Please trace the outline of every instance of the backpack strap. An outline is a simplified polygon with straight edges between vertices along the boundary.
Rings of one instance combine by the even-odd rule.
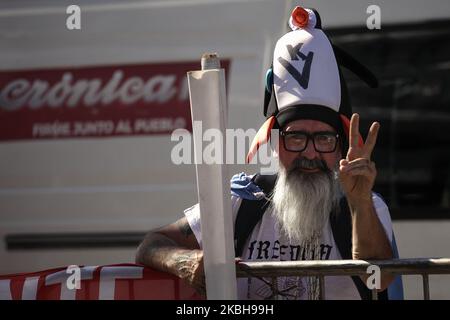
[[[260,200],[254,200],[242,199],[242,201],[236,217],[234,237],[235,247],[235,257],[241,257],[243,253],[243,249],[246,241],[249,237],[255,227],[262,218],[262,217],[270,203],[268,199],[264,198]],[[252,179],[253,182],[260,187],[266,196],[270,195],[274,187],[276,181],[277,175],[264,175],[256,174]]]
[[[330,222],[334,239],[338,249],[341,255],[342,259],[352,259],[352,224],[350,210],[346,199],[344,196],[340,202],[340,210],[333,212],[330,217]],[[371,292],[364,283],[359,276],[351,276],[352,279],[360,295],[362,300],[371,300]],[[378,293],[378,300],[388,300],[387,290]]]
[[[271,202],[265,199],[259,200],[254,200],[242,199],[241,203],[236,220],[235,227],[234,239],[235,243],[235,257],[241,257],[243,253],[244,246],[246,241],[250,236],[257,223],[261,220],[263,215],[267,208],[270,203]]]
[[[275,186],[276,181],[278,177],[278,174],[268,175],[255,174],[255,175],[252,180],[253,180],[256,185],[260,187],[266,196],[269,196],[272,192]]]

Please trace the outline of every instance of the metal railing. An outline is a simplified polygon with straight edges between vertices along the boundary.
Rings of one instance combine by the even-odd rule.
[[[277,292],[277,278],[289,276],[304,277],[318,277],[319,281],[319,298],[324,300],[325,294],[325,276],[357,276],[368,275],[367,270],[369,266],[374,265],[379,267],[382,274],[403,275],[421,275],[423,280],[423,290],[424,300],[430,300],[429,275],[434,274],[450,274],[450,258],[417,258],[414,259],[374,260],[339,260],[317,261],[288,261],[240,262],[237,266],[237,277],[242,278],[246,278],[255,277],[260,279],[267,278],[273,279],[271,282]],[[376,300],[378,297],[377,289],[372,289],[372,299]]]

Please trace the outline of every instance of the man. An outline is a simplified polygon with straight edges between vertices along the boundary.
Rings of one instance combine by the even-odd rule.
[[[233,176],[231,188],[232,211],[235,227],[236,253],[245,261],[284,260],[390,259],[394,256],[391,245],[393,233],[388,209],[381,197],[372,192],[376,174],[375,164],[370,160],[380,125],[374,122],[364,143],[359,133],[359,115],[352,113],[335,55],[362,76],[368,71],[332,46],[321,29],[319,16],[316,11],[297,7],[291,16],[290,25],[293,30],[282,37],[276,44],[272,68],[268,71],[264,112],[267,118],[252,144],[248,157],[249,162],[260,145],[269,140],[272,129],[279,129],[280,135],[276,150],[280,165],[278,175],[273,178],[256,175],[251,177],[244,174]],[[185,217],[175,223],[149,233],[138,248],[136,262],[179,276],[202,293],[205,291],[199,210],[197,205],[185,210]],[[238,298],[243,299],[285,298],[290,299],[316,299],[318,294],[318,284],[314,278],[280,277],[276,288],[266,279],[251,278],[238,280]],[[363,282],[368,277],[327,277],[325,283],[327,299],[356,299],[368,297]],[[381,280],[381,291],[387,288],[394,278],[385,274]]]

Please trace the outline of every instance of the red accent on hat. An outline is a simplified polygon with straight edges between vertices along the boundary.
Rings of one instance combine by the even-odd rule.
[[[249,151],[246,158],[246,162],[249,163],[257,152],[260,146],[268,142],[270,138],[271,130],[272,129],[274,125],[276,120],[275,116],[270,116],[264,123],[260,128],[257,133],[253,140]]]
[[[295,7],[291,14],[292,18],[292,22],[296,27],[300,28],[304,28],[307,26],[309,19],[309,15],[307,11],[303,8],[298,6],[296,7]]]

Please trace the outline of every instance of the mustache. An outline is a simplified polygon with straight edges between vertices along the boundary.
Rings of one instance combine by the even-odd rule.
[[[321,159],[313,159],[311,160],[303,157],[299,157],[301,158],[298,158],[293,161],[291,169],[288,171],[292,172],[295,171],[299,169],[318,169],[324,172],[330,172],[330,171],[325,161]]]

